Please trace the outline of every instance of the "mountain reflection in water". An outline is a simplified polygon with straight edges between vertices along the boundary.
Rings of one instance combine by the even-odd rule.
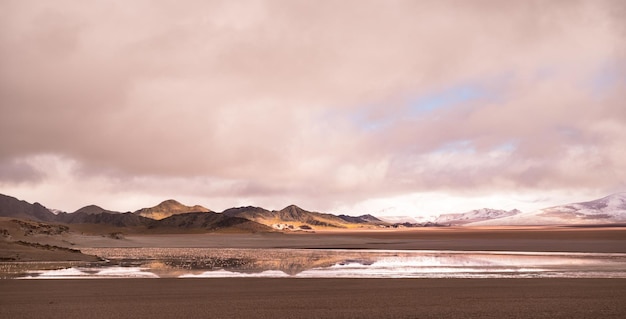
[[[107,259],[106,263],[48,271],[30,271],[23,277],[30,278],[83,278],[156,277],[164,278],[179,277],[298,277],[321,278],[519,278],[537,277],[582,278],[626,278],[626,254],[568,253],[433,251],[346,250],[304,249],[236,249],[190,248],[83,248],[84,253],[97,255]]]

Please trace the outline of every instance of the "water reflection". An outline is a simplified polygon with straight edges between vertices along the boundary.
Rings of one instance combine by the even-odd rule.
[[[626,278],[626,254],[543,253],[494,252],[428,251],[318,250],[296,249],[261,249],[157,248],[99,248],[95,249],[83,249],[85,253],[98,255],[109,260],[105,263],[71,267],[53,270],[32,270],[23,274],[24,278],[81,278],[158,277],[162,278],[227,277],[270,277],[345,278],[504,278],[551,277],[570,278],[574,277],[591,278]]]

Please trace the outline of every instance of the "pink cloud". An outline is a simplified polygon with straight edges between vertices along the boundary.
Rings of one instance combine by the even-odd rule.
[[[0,161],[2,176],[0,192],[15,189],[20,180],[33,180],[33,172],[9,163],[39,156],[54,156],[77,164],[64,179],[89,179],[126,190],[121,180],[149,180],[163,187],[151,187],[147,194],[164,194],[182,180],[198,186],[197,179],[212,181],[212,186],[196,193],[199,198],[231,200],[249,198],[269,204],[302,201],[322,209],[375,197],[396,196],[435,189],[444,192],[566,189],[611,191],[625,186],[626,162],[621,140],[626,139],[624,97],[624,7],[620,1],[566,2],[414,1],[368,2],[255,1],[245,5],[224,1],[98,3],[5,1],[0,6]],[[488,97],[461,100],[447,106],[411,112],[409,102],[446,93],[464,83],[480,83]],[[592,88],[593,77],[608,64],[614,77],[600,93]],[[34,180],[52,185],[65,183],[52,173]],[[470,151],[445,148],[459,141],[467,141]],[[364,114],[360,124],[354,115]],[[36,169],[45,172],[47,163]]]

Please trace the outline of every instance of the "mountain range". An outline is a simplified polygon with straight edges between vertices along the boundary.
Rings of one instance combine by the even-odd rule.
[[[475,226],[538,225],[587,225],[610,224],[617,224],[626,223],[626,193],[618,193],[595,200],[550,207],[530,212],[518,213],[500,218],[483,220],[466,224],[468,226]]]
[[[227,209],[221,213],[227,216],[238,217],[258,222],[265,225],[292,224],[295,226],[324,227],[347,228],[355,224],[363,225],[364,224],[372,224],[376,225],[385,223],[376,217],[369,215],[365,215],[356,217],[344,215],[337,215],[307,211],[295,205],[289,205],[283,209],[270,211],[263,208],[250,206]]]
[[[38,203],[31,204],[25,201],[16,199],[16,198],[0,194],[0,216],[19,218],[26,219],[31,219],[39,221],[55,221],[56,215],[42,205]]]
[[[514,209],[509,211],[485,208],[462,213],[442,214],[430,222],[422,223],[397,222],[398,218],[379,218],[371,215],[349,216],[307,211],[295,205],[290,205],[280,210],[269,210],[259,207],[250,206],[231,208],[219,213],[199,205],[187,206],[171,199],[162,202],[155,206],[124,213],[105,209],[95,205],[85,206],[72,213],[52,211],[38,203],[31,204],[13,197],[0,194],[0,217],[9,217],[39,221],[69,224],[97,224],[118,227],[137,227],[149,230],[176,231],[186,231],[192,229],[211,231],[231,229],[241,231],[304,230],[320,228],[346,228],[416,226],[480,226],[547,225],[610,224],[626,223],[626,193],[618,193],[599,199],[590,201],[551,207],[531,212],[523,212]]]
[[[481,209],[473,210],[463,213],[453,214],[443,214],[438,217],[434,220],[435,223],[443,225],[448,225],[452,226],[463,225],[486,220],[493,220],[515,215],[522,213],[520,210],[514,209],[509,211],[486,208]]]
[[[250,206],[246,207],[231,208],[219,213],[199,205],[187,206],[171,199],[164,201],[153,207],[143,208],[133,212],[119,212],[105,209],[95,205],[86,206],[70,213],[56,211],[55,213],[38,203],[31,204],[12,197],[0,194],[0,217],[11,217],[46,222],[54,222],[68,224],[88,224],[105,225],[117,227],[132,227],[150,230],[171,232],[176,230],[185,231],[193,229],[210,231],[223,230],[234,230],[255,232],[260,231],[271,231],[275,229],[286,230],[308,230],[321,227],[340,228],[367,227],[387,224],[373,216],[367,215],[355,217],[344,215],[338,216],[329,214],[307,211],[295,205],[288,206],[281,210],[270,211],[263,208]]]

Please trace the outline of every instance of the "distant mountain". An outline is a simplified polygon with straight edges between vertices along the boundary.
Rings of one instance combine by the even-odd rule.
[[[105,209],[96,205],[89,205],[84,207],[83,207],[74,212],[74,214],[79,213],[90,214],[88,215],[105,213],[116,214],[120,214],[120,212],[113,211]]]
[[[57,215],[60,213],[63,213],[64,211],[58,209],[48,208],[46,208],[54,214]]]
[[[512,216],[468,224],[468,226],[516,225],[566,225],[599,224],[605,224],[626,223],[626,193],[618,193],[599,199],[590,201],[551,207],[532,212],[516,214]]]
[[[179,230],[202,229],[212,231],[225,229],[256,232],[272,231],[271,227],[243,218],[237,217],[233,217],[222,214],[211,212],[199,212],[195,213],[189,213],[173,215],[169,217],[151,222],[149,228],[153,229],[158,228],[160,229],[167,228]]]
[[[500,210],[485,208],[482,209],[474,210],[468,212],[455,214],[443,214],[434,220],[434,223],[442,225],[450,225],[454,226],[459,225],[464,225],[470,223],[494,219],[516,215],[522,212],[516,209],[508,211],[504,210]]]
[[[281,221],[287,221],[298,222],[313,226],[333,227],[337,227],[341,228],[346,227],[346,221],[335,215],[330,214],[307,211],[295,205],[290,205],[279,211],[272,211]]]
[[[46,222],[56,222],[70,224],[102,224],[120,227],[172,228],[188,229],[193,228],[212,230],[231,227],[249,231],[263,231],[269,229],[265,226],[281,229],[307,229],[323,227],[346,228],[374,226],[405,227],[458,225],[475,226],[508,225],[564,225],[587,224],[607,224],[626,223],[626,193],[618,193],[596,200],[552,207],[532,212],[523,213],[518,210],[505,211],[485,208],[458,214],[445,214],[427,221],[420,221],[408,216],[387,216],[375,217],[371,215],[352,216],[338,215],[307,211],[295,205],[288,206],[283,209],[270,211],[263,208],[250,206],[227,209],[221,213],[215,213],[202,206],[186,206],[174,200],[167,200],[154,207],[141,209],[133,213],[122,213],[108,210],[95,205],[86,206],[73,213],[67,213],[58,211],[54,213],[39,203],[31,204],[13,197],[0,194],[0,217],[8,217]]]
[[[144,227],[151,230],[171,232],[186,232],[194,229],[198,230],[211,231],[227,229],[256,232],[268,231],[272,228],[243,218],[231,217],[212,212],[207,212],[185,213],[172,215],[163,219],[157,220],[145,217],[132,213],[110,213],[106,212],[96,213],[77,212],[75,213],[59,215],[57,221],[68,224],[96,224],[113,226],[118,227]]]
[[[354,223],[347,221],[336,215],[314,212],[307,211],[295,205],[290,205],[281,210],[269,211],[259,207],[243,207],[227,209],[221,213],[228,216],[245,218],[269,226],[277,224],[295,224],[294,226],[306,225],[310,226],[344,228]]]
[[[335,215],[307,211],[295,205],[291,205],[279,211],[271,211],[258,207],[243,207],[227,209],[221,214],[213,212],[203,206],[186,206],[174,200],[167,200],[154,207],[141,209],[133,213],[122,213],[105,209],[99,206],[93,205],[85,206],[72,213],[58,212],[54,214],[38,203],[32,204],[7,196],[0,195],[0,216],[72,224],[96,224],[120,227],[144,227],[152,229],[167,229],[178,228],[182,230],[195,228],[209,230],[228,229],[248,231],[266,231],[271,230],[273,225],[280,223],[289,224],[300,228],[329,227],[346,228],[356,224],[361,225],[383,223],[375,217],[370,215],[365,215],[357,217],[344,216],[340,217]]]
[[[10,217],[35,220],[38,221],[54,221],[56,216],[56,215],[42,205],[38,203],[31,204],[25,201],[19,200],[13,197],[0,194],[0,217]]]
[[[158,220],[166,218],[173,215],[194,212],[210,212],[212,211],[202,206],[197,205],[193,206],[187,206],[180,203],[174,200],[170,199],[162,202],[156,206],[148,208],[144,208],[134,212],[134,214],[153,219]]]
[[[360,224],[366,224],[370,223],[377,224],[384,224],[385,222],[378,218],[374,216],[369,214],[358,216],[353,216],[345,215],[341,214],[343,215],[338,215],[338,217],[349,223]]]
[[[79,209],[73,213],[68,213],[62,212],[57,214],[55,221],[70,224],[106,224],[121,227],[130,227],[146,225],[151,220],[146,218],[128,213],[122,214],[122,213],[105,209],[96,205],[89,205]]]
[[[246,218],[252,220],[258,220],[266,218],[272,214],[270,211],[260,207],[248,206],[240,207],[230,208],[223,211],[222,214],[227,216],[234,217],[239,217]]]
[[[378,216],[378,218],[384,222],[392,224],[401,224],[406,223],[413,224],[417,224],[418,222],[414,217],[408,216]]]
[[[62,213],[58,215],[56,221],[59,222],[69,224],[96,224],[109,225],[119,227],[130,227],[147,226],[155,220],[130,213],[119,213],[115,212],[111,213],[104,211],[100,213],[77,212],[75,213]]]

